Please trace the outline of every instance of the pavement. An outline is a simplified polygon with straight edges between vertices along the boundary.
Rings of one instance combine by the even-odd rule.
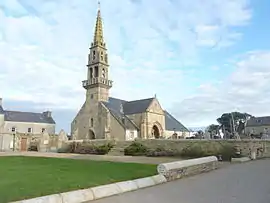
[[[211,172],[190,177],[171,182],[153,187],[122,194],[120,195],[94,201],[88,203],[136,203],[140,202],[155,203],[270,203],[270,162],[269,158],[264,160],[258,160],[241,164],[233,164]]]

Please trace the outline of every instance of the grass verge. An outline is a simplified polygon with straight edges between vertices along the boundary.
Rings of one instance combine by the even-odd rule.
[[[121,163],[102,161],[76,160],[70,159],[51,158],[33,157],[25,157],[19,156],[17,157],[0,157],[0,203],[3,203],[42,196],[51,194],[92,187],[105,184],[139,178],[149,176],[156,174],[156,165],[151,165],[131,163]]]

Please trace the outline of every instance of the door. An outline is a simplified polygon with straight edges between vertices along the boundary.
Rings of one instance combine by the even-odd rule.
[[[27,138],[21,138],[21,151],[27,151]]]

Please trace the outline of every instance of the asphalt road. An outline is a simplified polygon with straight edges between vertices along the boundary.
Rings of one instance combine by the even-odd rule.
[[[121,195],[98,200],[91,203],[168,203],[270,203],[270,160],[257,160],[257,161],[240,164],[231,165],[221,169],[207,173],[183,179],[157,186],[123,194]]]

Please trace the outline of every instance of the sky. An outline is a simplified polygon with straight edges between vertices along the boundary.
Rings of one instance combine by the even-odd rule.
[[[212,123],[216,123],[216,119],[226,112],[238,111],[250,113],[255,116],[263,116],[270,115],[270,27],[269,22],[270,0],[169,0],[165,1],[147,0],[101,0],[101,13],[103,21],[104,35],[108,50],[110,80],[114,81],[110,96],[128,100],[133,100],[152,97],[156,95],[163,109],[167,110],[187,127],[197,127],[206,126]],[[57,130],[63,129],[70,133],[70,124],[83,103],[85,99],[85,91],[81,85],[81,81],[86,79],[87,73],[87,57],[93,36],[98,4],[96,0],[0,0],[0,95],[3,99],[3,108],[10,110],[14,110],[40,112],[50,110],[57,123]]]

